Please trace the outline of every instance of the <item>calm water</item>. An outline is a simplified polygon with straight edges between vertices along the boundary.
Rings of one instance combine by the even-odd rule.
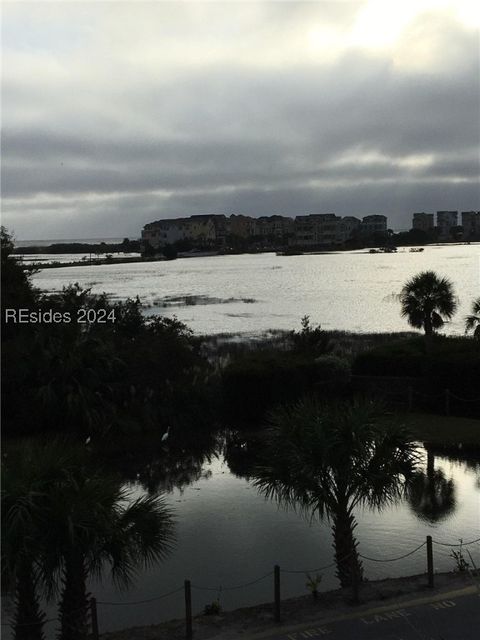
[[[194,612],[200,612],[206,604],[219,597],[223,607],[228,609],[271,601],[273,585],[271,577],[248,587],[229,592],[219,588],[248,582],[271,571],[277,562],[285,570],[309,570],[332,563],[333,555],[330,528],[325,522],[309,522],[296,513],[287,511],[264,499],[247,479],[233,475],[221,454],[197,468],[190,485],[188,480],[167,493],[167,501],[174,508],[177,522],[177,541],[174,553],[157,568],[144,573],[138,580],[135,587],[125,593],[119,593],[108,584],[91,586],[98,601],[123,602],[146,600],[181,587],[185,578],[191,579],[193,585],[211,587],[213,591],[193,589]],[[393,506],[380,513],[363,510],[357,512],[359,524],[357,531],[360,553],[377,558],[392,558],[409,552],[431,535],[435,540],[456,544],[461,537],[465,542],[480,537],[480,464],[435,457],[435,469],[443,471],[446,478],[454,481],[455,509],[435,524],[421,519],[407,502]],[[99,605],[99,619],[101,631],[155,623],[183,615],[183,593],[179,592],[160,601],[134,605]],[[365,576],[370,579],[418,574],[426,571],[426,547],[400,561],[384,563],[364,561]],[[304,573],[282,575],[282,598],[306,594]],[[451,548],[434,545],[434,566],[437,571],[453,570],[454,562],[450,556]],[[323,571],[321,590],[338,588],[333,568]],[[478,543],[469,547],[476,564],[480,564],[480,547]],[[138,482],[131,485],[137,494],[146,490]],[[53,609],[48,612],[49,617],[56,617]],[[52,634],[56,624],[49,624]]]
[[[420,254],[401,250],[396,254],[373,254],[354,252],[321,255],[284,257],[268,254],[179,259],[175,261],[50,269],[34,275],[34,284],[46,290],[56,290],[71,282],[78,282],[96,292],[107,292],[118,298],[139,296],[149,312],[175,315],[196,331],[202,333],[244,332],[254,333],[272,329],[291,329],[298,326],[301,317],[307,314],[324,328],[369,332],[408,330],[408,325],[399,315],[399,305],[392,294],[398,294],[406,280],[421,270],[432,269],[452,280],[460,302],[459,311],[445,330],[449,333],[463,333],[463,318],[469,311],[472,299],[480,294],[480,244],[451,246],[429,246]]]

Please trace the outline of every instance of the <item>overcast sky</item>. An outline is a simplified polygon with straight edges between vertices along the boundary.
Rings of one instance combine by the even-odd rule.
[[[155,219],[202,213],[243,213],[251,215],[326,213],[345,215],[387,214],[390,228],[409,228],[413,211],[480,209],[479,169],[480,95],[479,48],[480,4],[474,0],[382,0],[315,2],[175,2],[4,2],[2,28],[2,182],[3,222],[20,239],[112,237],[138,237],[144,224]]]

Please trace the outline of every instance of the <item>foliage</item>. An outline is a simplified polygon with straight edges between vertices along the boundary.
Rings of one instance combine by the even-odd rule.
[[[204,610],[204,615],[211,616],[215,616],[220,615],[220,614],[222,610],[220,603],[218,600],[213,600],[212,603],[205,605]]]
[[[171,244],[167,244],[163,249],[162,252],[164,257],[168,260],[173,260],[177,258],[177,250],[175,246]]]
[[[423,328],[427,336],[431,335],[444,325],[445,321],[453,316],[457,308],[457,302],[454,295],[452,283],[445,277],[441,278],[434,271],[425,271],[418,274],[406,282],[399,296],[402,308],[401,315],[407,318],[410,325],[418,329]]]
[[[322,580],[322,574],[317,574],[313,576],[307,573],[306,577],[307,577],[306,587],[311,593],[314,598],[318,598],[318,588]]]
[[[184,324],[173,318],[146,318],[142,313],[139,299],[111,302],[106,294],[94,294],[75,283],[52,295],[35,294],[31,307],[43,312],[49,310],[70,316],[71,323],[24,325],[5,341],[1,357],[5,383],[2,389],[4,425],[5,432],[17,434],[48,431],[74,431],[82,434],[115,432],[159,428],[163,431],[171,421],[181,424],[191,423],[194,418],[199,426],[211,423],[209,375],[210,367],[201,353],[201,343]],[[79,311],[88,309],[112,314],[114,321],[81,324],[77,322]],[[35,421],[30,420],[33,413],[36,417]]]
[[[245,353],[225,367],[222,378],[223,401],[229,413],[238,418],[261,421],[266,411],[280,403],[294,400],[305,394],[315,390],[322,394],[326,391],[325,383],[337,381],[339,371],[343,372],[342,366],[337,360],[317,363],[313,358],[307,355],[293,352],[273,350],[260,350],[255,352]]]
[[[403,425],[380,421],[382,409],[366,400],[321,404],[316,400],[306,399],[292,405],[280,408],[271,415],[265,458],[256,470],[254,483],[265,496],[287,506],[300,509],[312,516],[316,514],[331,521],[338,575],[342,586],[351,585],[354,573],[361,578],[362,572],[354,533],[357,525],[354,514],[355,507],[362,505],[379,509],[403,495],[405,483],[412,477],[416,464],[416,449]]]
[[[87,636],[87,602],[86,582],[89,577],[101,578],[106,567],[115,583],[122,587],[131,583],[139,568],[153,565],[167,555],[173,540],[173,523],[171,513],[160,498],[143,496],[135,499],[124,490],[116,478],[102,473],[91,464],[85,453],[58,442],[38,445],[21,444],[18,448],[10,449],[3,470],[2,514],[4,519],[3,574],[4,584],[13,586],[17,594],[17,620],[25,620],[25,613],[32,610],[31,604],[37,602],[40,588],[48,597],[61,592],[59,615],[61,626],[60,640],[85,640]]]
[[[301,331],[292,331],[290,335],[293,345],[294,350],[300,353],[315,356],[323,355],[330,352],[333,346],[329,334],[322,330],[320,325],[311,327],[309,315],[304,315],[301,320]]]
[[[473,330],[473,337],[480,341],[480,297],[479,297],[472,301],[472,309],[471,315],[466,316],[465,321],[465,332],[467,333]]]
[[[465,559],[462,546],[463,542],[464,541],[460,540],[460,546],[458,550],[452,549],[450,556],[455,562],[455,570],[462,573],[468,571],[470,567],[470,563]]]

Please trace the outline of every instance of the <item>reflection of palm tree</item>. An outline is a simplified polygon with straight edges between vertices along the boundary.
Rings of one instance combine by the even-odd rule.
[[[408,500],[411,507],[414,512],[418,517],[431,523],[436,523],[446,518],[452,514],[456,508],[455,489],[453,479],[447,479],[442,471],[434,468],[434,454],[427,449],[427,468],[426,473],[422,471],[417,471],[413,476],[408,488]]]
[[[454,314],[457,307],[452,284],[447,278],[442,278],[432,271],[425,271],[418,274],[406,282],[399,296],[402,308],[401,315],[407,318],[410,325],[419,329],[423,328],[427,336],[432,335],[435,330],[442,327],[446,319],[450,319]]]
[[[379,410],[373,404],[364,401],[319,407],[314,401],[304,400],[293,406],[280,409],[274,414],[264,463],[256,469],[254,484],[267,496],[289,505],[297,506],[331,520],[338,577],[343,587],[353,582],[352,571],[361,578],[362,571],[354,532],[357,525],[353,510],[359,505],[380,508],[401,496],[404,479],[410,477],[414,470],[416,457],[414,446],[404,428],[398,425],[379,423]]]
[[[476,339],[480,340],[480,296],[472,302],[472,311],[471,315],[466,316],[465,321],[465,332],[473,331],[473,334]]]

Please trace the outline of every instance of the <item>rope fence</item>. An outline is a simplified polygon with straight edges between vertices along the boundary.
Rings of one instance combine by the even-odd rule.
[[[338,567],[352,557],[352,562],[350,578],[353,597],[352,602],[358,602],[358,594],[361,581],[356,572],[356,563],[353,559],[361,559],[372,562],[383,563],[395,562],[406,558],[416,553],[426,546],[427,550],[427,578],[429,587],[434,587],[433,545],[452,548],[467,547],[480,543],[480,537],[471,541],[455,543],[434,540],[431,536],[427,536],[426,540],[411,550],[401,555],[390,558],[376,558],[353,552],[328,564],[309,570],[282,569],[276,564],[273,570],[245,583],[227,586],[210,586],[191,584],[190,580],[185,580],[183,585],[173,590],[148,599],[129,601],[98,601],[92,597],[89,602],[89,618],[92,640],[99,640],[98,619],[97,606],[130,606],[154,602],[184,591],[185,601],[185,640],[193,640],[192,592],[192,588],[200,591],[217,592],[219,595],[224,592],[233,591],[249,587],[269,578],[273,575],[273,592],[274,598],[273,605],[274,621],[281,622],[280,574],[302,574],[306,576]],[[16,627],[31,627],[38,626],[38,622],[17,624]],[[466,550],[473,565],[473,572],[470,571],[471,576],[478,571],[474,563],[469,549]],[[58,621],[58,617],[42,620],[42,624]],[[71,612],[71,615],[85,608],[82,607]],[[12,623],[2,623],[2,626],[12,626]]]
[[[411,384],[406,387],[403,385],[399,388],[393,390],[379,386],[375,387],[376,391],[380,393],[386,399],[391,398],[390,402],[395,402],[403,405],[407,407],[408,411],[412,411],[415,407],[427,403],[439,403],[445,415],[450,415],[452,402],[457,404],[461,403],[465,403],[468,408],[478,404],[479,408],[478,414],[480,417],[480,397],[470,398],[466,398],[458,395],[447,389],[438,392],[433,394],[429,393],[425,393],[416,389]],[[420,399],[420,403],[414,399]]]

